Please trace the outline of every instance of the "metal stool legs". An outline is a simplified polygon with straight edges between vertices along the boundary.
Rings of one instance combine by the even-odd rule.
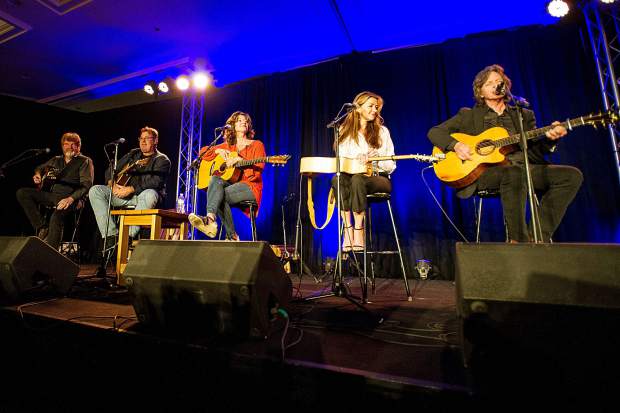
[[[252,236],[252,241],[257,241],[256,222],[256,217],[255,208],[253,204],[249,205],[250,211],[251,228]]]

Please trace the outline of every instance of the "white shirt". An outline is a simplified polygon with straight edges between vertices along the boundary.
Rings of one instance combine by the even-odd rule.
[[[361,132],[358,135],[358,144],[353,139],[349,138],[340,143],[339,148],[340,156],[354,159],[358,157],[359,155],[368,154],[370,148],[366,141],[367,140]],[[385,126],[381,126],[379,134],[381,145],[377,150],[378,154],[377,156],[390,156],[394,155],[394,146],[389,131]],[[396,169],[396,162],[392,160],[373,162],[376,170],[380,172],[384,172],[390,174]]]

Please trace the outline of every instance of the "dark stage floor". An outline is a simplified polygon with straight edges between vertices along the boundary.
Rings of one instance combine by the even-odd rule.
[[[503,410],[530,399],[533,386],[536,396],[547,394],[546,377],[528,365],[526,373],[520,372],[515,360],[486,368],[485,386],[492,382],[492,393],[478,393],[471,369],[463,366],[459,322],[455,308],[455,287],[453,282],[437,280],[410,280],[414,300],[408,303],[402,279],[377,279],[375,295],[371,295],[367,313],[340,296],[295,302],[291,305],[288,329],[282,320],[274,322],[267,340],[180,337],[156,332],[137,322],[127,291],[103,289],[88,277],[96,268],[85,266],[69,296],[2,308],[0,315],[5,335],[1,348],[7,362],[4,371],[11,381],[0,397],[0,411],[34,411],[113,410],[117,401],[128,396],[131,407],[160,411],[209,411],[215,405],[234,410],[249,407],[287,409],[294,406],[296,411],[381,409],[387,411],[410,407],[422,411],[452,411],[466,407],[493,406],[499,401],[515,397]],[[331,279],[318,283],[311,276],[293,277],[294,294],[305,298],[329,291]],[[353,294],[359,294],[359,280],[347,279]],[[551,399],[556,406],[568,403],[569,398],[558,400],[556,388]]]

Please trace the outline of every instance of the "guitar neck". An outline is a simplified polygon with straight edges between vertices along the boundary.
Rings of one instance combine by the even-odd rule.
[[[259,163],[263,163],[268,162],[270,157],[260,157],[262,158],[258,158],[247,160],[242,160],[236,163],[235,167],[240,167],[247,166]]]
[[[376,161],[394,160],[394,161],[398,160],[413,159],[423,161],[430,161],[437,160],[433,156],[414,154],[408,155],[397,155],[385,156],[369,157],[368,160],[369,162]]]
[[[549,131],[556,127],[556,125],[550,125],[543,127],[539,128],[528,131],[525,132],[526,139],[529,140],[537,138],[545,135]],[[505,138],[494,141],[494,146],[501,147],[516,144],[520,142],[521,138],[521,134],[515,134],[509,136]],[[567,129],[570,129],[588,124],[587,120],[582,117],[584,116],[572,119],[569,119],[565,121],[559,124]]]

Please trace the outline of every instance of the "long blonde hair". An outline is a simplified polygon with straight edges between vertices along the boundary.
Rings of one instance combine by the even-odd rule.
[[[368,122],[366,126],[365,135],[367,144],[372,148],[379,148],[382,143],[380,137],[380,129],[384,122],[381,116],[381,112],[384,102],[382,97],[377,94],[367,91],[359,93],[355,98],[353,102],[357,108],[361,107],[368,99],[373,98],[377,99],[378,108],[377,115],[373,122]],[[338,145],[348,138],[352,139],[359,144],[358,138],[360,126],[360,114],[356,108],[349,113],[340,127]]]

